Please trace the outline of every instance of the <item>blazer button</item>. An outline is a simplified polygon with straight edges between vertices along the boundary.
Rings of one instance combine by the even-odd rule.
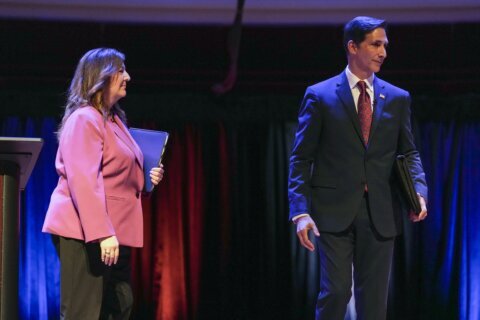
[[[135,195],[137,199],[138,197],[139,199],[140,194],[141,193],[137,191]]]

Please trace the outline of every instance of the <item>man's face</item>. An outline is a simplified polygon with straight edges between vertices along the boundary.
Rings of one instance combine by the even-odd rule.
[[[350,55],[350,63],[355,67],[356,71],[366,78],[370,76],[373,73],[380,71],[381,66],[386,58],[387,54],[386,50],[388,43],[388,41],[385,29],[381,28],[377,28],[366,35],[364,41],[357,45],[353,41],[349,41],[348,48]]]

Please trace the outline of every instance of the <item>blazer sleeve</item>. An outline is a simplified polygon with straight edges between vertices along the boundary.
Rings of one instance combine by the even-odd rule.
[[[399,138],[398,143],[398,153],[403,154],[406,158],[408,167],[409,167],[416,191],[428,202],[428,190],[425,176],[419,152],[415,146],[411,123],[411,98],[407,91],[404,97],[402,118],[401,121]]]
[[[63,129],[60,144],[63,163],[70,194],[75,207],[78,213],[84,234],[85,242],[90,242],[97,239],[110,236],[115,235],[115,232],[107,211],[104,185],[102,173],[102,163],[104,143],[104,136],[105,132],[103,120],[100,114],[84,112],[82,110],[71,115]]]
[[[318,146],[317,142],[321,130],[322,124],[319,105],[319,99],[312,88],[307,88],[306,92],[301,105],[298,120],[298,126],[290,159],[288,187],[288,191],[290,208],[290,220],[294,217],[300,214],[310,213],[311,195],[311,170],[315,152]]]

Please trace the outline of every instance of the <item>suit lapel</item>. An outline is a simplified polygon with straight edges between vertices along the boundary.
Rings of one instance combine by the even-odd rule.
[[[351,90],[351,89],[344,71],[340,76],[340,82],[337,83],[337,88],[336,92],[353,124],[355,130],[362,144],[364,144],[360,125]]]
[[[375,94],[374,102],[374,106],[372,120],[372,124],[370,132],[370,136],[369,141],[371,142],[374,134],[382,115],[385,104],[386,99],[388,98],[385,90],[385,86],[379,78],[375,77],[374,82],[374,96]]]
[[[113,125],[113,130],[118,137],[129,147],[134,154],[136,158],[136,159],[142,168],[143,168],[143,156],[139,148],[133,139],[130,135],[127,128],[126,127],[117,115],[115,115],[114,120],[117,125]]]

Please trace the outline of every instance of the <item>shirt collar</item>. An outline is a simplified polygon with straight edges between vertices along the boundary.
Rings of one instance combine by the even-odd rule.
[[[355,75],[352,73],[347,65],[346,69],[345,70],[346,76],[351,90],[352,89],[356,87],[358,82],[362,80]],[[372,72],[372,74],[369,78],[365,79],[363,79],[363,81],[365,81],[367,85],[367,87],[372,93],[373,91],[373,84],[374,76],[375,76]]]

